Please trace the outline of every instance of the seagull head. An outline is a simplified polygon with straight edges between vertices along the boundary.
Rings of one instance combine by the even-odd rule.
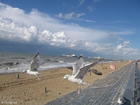
[[[66,74],[63,78],[62,80],[67,79],[71,76],[68,74]]]

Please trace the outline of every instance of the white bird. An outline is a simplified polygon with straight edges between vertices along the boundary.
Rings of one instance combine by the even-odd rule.
[[[88,71],[89,71],[90,67],[91,67],[98,63],[99,62],[88,63],[90,64],[83,65],[83,60],[81,55],[75,62],[74,62],[72,75],[66,74],[63,79],[63,80],[66,79],[67,79],[72,82],[78,84],[78,94],[80,94],[81,86],[83,84],[87,84],[87,83],[82,81],[82,80]],[[80,85],[80,89],[79,87]]]
[[[40,74],[38,71],[38,69],[40,65],[40,60],[39,53],[37,53],[34,57],[32,61],[31,62],[31,66],[29,70],[25,70],[22,72],[26,72],[28,74],[37,76],[38,80],[40,80],[40,77],[39,79],[38,74]]]
[[[118,98],[118,101],[119,105],[125,104],[124,103],[125,101],[123,96],[122,96]]]

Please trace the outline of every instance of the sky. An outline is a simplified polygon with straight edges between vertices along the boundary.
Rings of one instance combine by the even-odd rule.
[[[85,56],[89,56],[93,57],[98,56],[110,58],[136,59],[140,59],[140,34],[139,36],[140,30],[140,0],[1,0],[0,3],[0,51],[25,52],[29,52],[33,53],[37,52],[60,55],[61,54],[73,54],[71,53],[80,54],[84,54]]]

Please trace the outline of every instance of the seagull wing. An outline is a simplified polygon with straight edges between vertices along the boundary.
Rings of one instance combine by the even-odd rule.
[[[75,76],[75,78],[83,79],[87,72],[89,71],[90,67],[91,67],[97,64],[99,62],[94,62],[89,64],[88,64],[84,66],[79,69]]]
[[[78,58],[74,63],[73,67],[73,71],[72,75],[74,76],[83,65],[83,61],[82,57],[80,58]]]
[[[31,62],[31,69],[29,70],[33,71],[37,71],[39,67],[40,63],[40,61],[39,52],[38,55],[37,53]]]

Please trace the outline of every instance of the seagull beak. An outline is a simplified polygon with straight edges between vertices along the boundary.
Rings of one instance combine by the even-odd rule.
[[[63,77],[62,82],[64,79]]]

